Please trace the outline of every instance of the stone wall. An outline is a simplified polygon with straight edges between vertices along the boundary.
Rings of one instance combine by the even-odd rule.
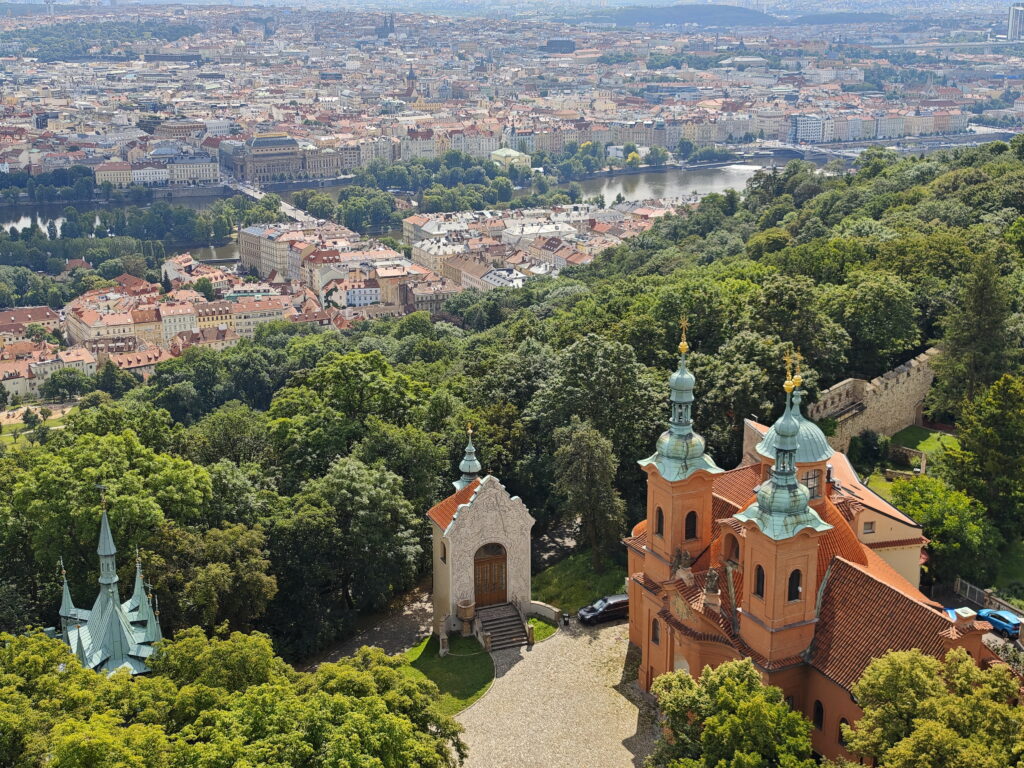
[[[934,379],[934,373],[930,361],[940,350],[931,348],[909,361],[868,382],[862,379],[847,379],[821,392],[816,402],[807,408],[807,416],[815,421],[833,418],[836,422],[835,434],[827,439],[834,449],[846,452],[851,438],[866,430],[890,436],[909,426],[921,423],[923,403]]]

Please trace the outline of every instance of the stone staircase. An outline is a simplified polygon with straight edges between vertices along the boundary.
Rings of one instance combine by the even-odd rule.
[[[526,645],[528,641],[527,633],[524,623],[515,607],[509,603],[503,603],[478,609],[476,613],[480,620],[484,632],[489,633],[491,639],[490,650],[494,651]]]

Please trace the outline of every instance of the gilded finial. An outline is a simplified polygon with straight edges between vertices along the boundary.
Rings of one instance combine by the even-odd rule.
[[[686,354],[689,350],[689,346],[687,340],[688,320],[685,316],[680,319],[680,328],[681,334],[678,349],[680,355]]]
[[[466,430],[468,435],[471,437],[473,433],[472,424],[468,422],[467,423]]]
[[[796,385],[796,384],[793,378],[793,366],[794,358],[792,352],[787,352],[784,357],[786,368],[786,379],[783,385],[783,387],[787,394],[792,392]]]
[[[795,374],[793,378],[794,384],[797,388],[801,387],[803,381],[801,373],[801,368],[802,356],[799,350],[794,351],[795,367]]]

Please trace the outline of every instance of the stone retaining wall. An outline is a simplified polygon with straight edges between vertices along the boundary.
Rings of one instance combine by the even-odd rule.
[[[923,403],[935,377],[930,360],[940,352],[935,348],[930,348],[906,363],[870,381],[859,379],[846,379],[821,392],[816,402],[807,408],[807,416],[814,421],[836,419],[835,433],[827,440],[834,449],[845,452],[851,438],[866,430],[890,436],[909,426],[921,423]]]

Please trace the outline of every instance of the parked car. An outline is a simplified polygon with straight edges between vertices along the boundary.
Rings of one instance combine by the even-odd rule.
[[[584,624],[594,624],[628,617],[629,598],[627,594],[619,594],[600,598],[592,604],[581,608],[578,613],[578,620]]]
[[[1004,638],[1016,640],[1020,637],[1021,618],[1006,610],[986,609],[978,610],[978,618],[991,624],[996,634]]]

